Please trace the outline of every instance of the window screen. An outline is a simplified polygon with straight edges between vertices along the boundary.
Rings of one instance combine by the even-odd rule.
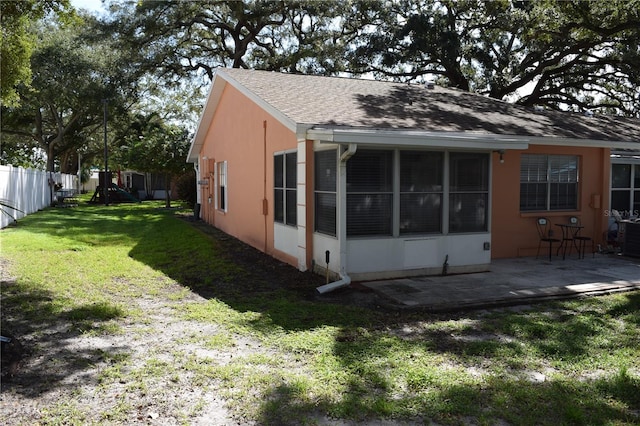
[[[336,219],[337,193],[337,150],[329,150],[315,152],[315,170],[314,174],[315,196],[314,219],[316,231],[322,233],[335,236],[337,223]]]
[[[392,151],[360,150],[347,162],[347,236],[384,235],[392,235],[393,185]]]
[[[460,232],[482,232],[488,230],[489,160],[489,155],[481,153],[451,153],[449,159],[449,179],[450,183],[449,194],[449,232],[453,233]]]
[[[402,151],[400,155],[400,221],[399,226],[400,234],[423,233],[436,233],[441,232],[442,226],[443,168],[444,153],[438,152]]]

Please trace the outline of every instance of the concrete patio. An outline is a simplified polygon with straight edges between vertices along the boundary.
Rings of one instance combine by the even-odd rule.
[[[596,254],[594,258],[588,256],[584,259],[555,257],[550,262],[547,257],[531,258],[500,259],[492,261],[490,272],[455,275],[420,277],[364,282],[359,284],[372,290],[391,306],[401,309],[414,309],[434,312],[524,304],[547,300],[561,299],[636,290],[640,290],[640,259],[604,254]]]

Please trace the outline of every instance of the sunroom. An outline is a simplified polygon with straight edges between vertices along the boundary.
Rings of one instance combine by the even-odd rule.
[[[499,158],[506,150],[527,149],[527,142],[521,139],[394,130],[311,129],[306,133],[314,139],[314,229],[313,240],[314,266],[316,270],[328,269],[350,279],[361,280],[439,273],[477,272],[487,270],[491,259],[491,180],[492,158]]]

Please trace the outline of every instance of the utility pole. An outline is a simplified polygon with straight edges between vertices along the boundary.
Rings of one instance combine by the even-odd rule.
[[[104,179],[104,189],[103,187],[104,194],[104,198],[105,206],[109,206],[109,199],[110,179],[108,179],[108,158],[107,135],[107,99],[103,99],[104,112],[103,116],[104,132],[104,164],[105,168]]]

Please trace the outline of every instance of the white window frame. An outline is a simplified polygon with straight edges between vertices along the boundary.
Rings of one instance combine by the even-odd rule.
[[[290,151],[278,152],[274,154],[274,222],[287,226],[297,227],[297,150],[292,150]],[[293,179],[294,187],[288,186],[287,159],[291,156],[295,156],[295,166],[293,171],[294,175]],[[276,219],[276,204],[278,196],[276,191],[282,191],[282,220]],[[276,161],[279,157],[282,164],[282,186],[276,186]],[[291,196],[296,203],[296,207],[293,211],[293,218],[289,218],[287,201]]]
[[[521,158],[520,177],[520,211],[524,213],[531,212],[575,211],[579,210],[579,202],[580,184],[579,173],[580,159],[578,155],[562,154],[522,154]],[[552,208],[552,184],[571,184],[575,185],[575,206],[572,208]],[[543,208],[527,208],[523,209],[523,191],[522,189],[524,184],[533,185],[540,185],[546,188],[544,204]],[[544,169],[544,177],[532,178],[529,174],[525,177],[522,167],[524,163],[523,159],[526,157],[533,157],[535,156],[543,158],[546,163],[546,169]],[[575,171],[566,173],[567,182],[557,182],[552,179],[553,168],[552,163],[562,157],[575,161]]]
[[[635,217],[640,215],[640,207],[636,207],[640,205],[640,186],[635,185],[638,173],[640,175],[640,162],[617,162],[619,161],[611,163],[610,190],[611,195],[610,200],[610,210],[620,206],[612,206],[613,196],[614,192],[625,192],[629,193],[629,205],[623,209],[617,208],[618,212],[624,217]],[[630,166],[630,181],[628,187],[613,187],[613,180],[614,166]]]
[[[228,165],[227,161],[217,162],[216,165],[216,209],[223,212],[228,212]]]
[[[334,237],[337,237],[339,222],[338,217],[339,213],[338,208],[338,191],[340,183],[338,176],[339,170],[338,149],[329,149],[325,150],[316,151],[314,157],[314,232]],[[334,173],[335,185],[332,189],[318,189],[317,174],[321,172],[318,166],[318,155],[320,153],[332,155],[334,159],[332,172]],[[335,208],[333,220],[333,230],[319,228],[319,219],[318,204],[317,200],[319,196],[331,197],[333,200]]]

